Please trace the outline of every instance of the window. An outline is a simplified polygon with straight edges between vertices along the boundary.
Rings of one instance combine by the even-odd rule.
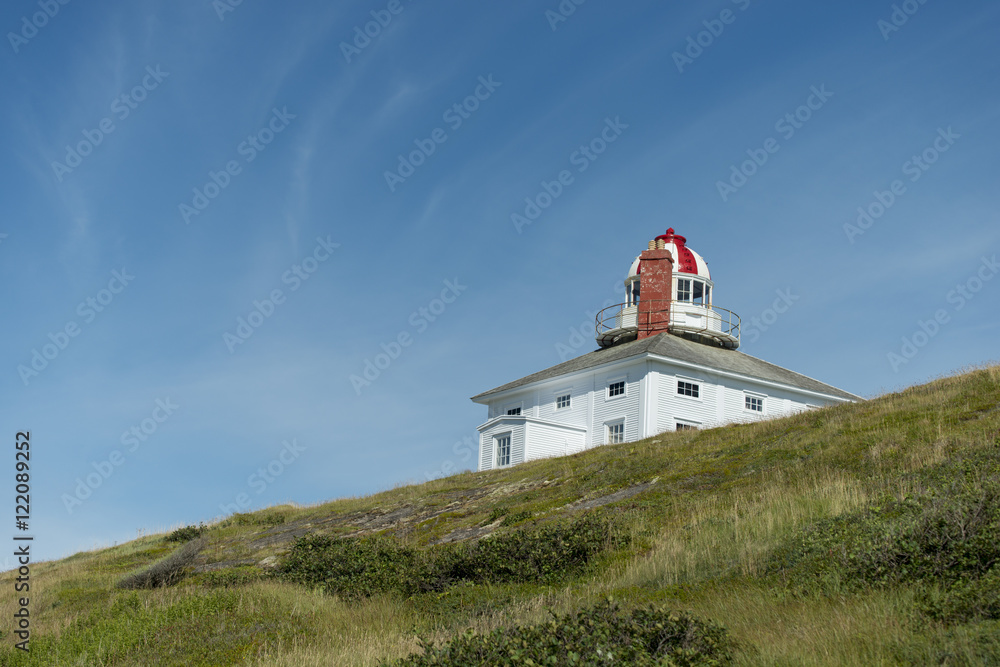
[[[626,383],[623,381],[617,381],[608,384],[608,398],[625,395],[626,391]]]
[[[676,422],[675,426],[675,430],[678,431],[693,430],[697,430],[697,427],[693,425],[680,422]]]
[[[692,281],[689,279],[678,279],[677,286],[677,300],[683,302],[691,302],[691,285]]]
[[[515,408],[509,408],[506,412],[507,416],[520,416],[521,414],[521,407],[517,407]]]
[[[693,286],[693,303],[700,305],[709,305],[710,301],[710,286],[705,283],[695,280]]]
[[[710,305],[710,300],[711,286],[706,282],[695,279],[678,279],[677,284],[677,302],[693,303],[699,305]]]
[[[571,396],[572,395],[568,394],[557,396],[556,403],[556,409],[566,409],[570,407],[571,400]]]
[[[607,434],[607,439],[606,437],[607,444],[618,444],[624,442],[625,432],[625,428],[624,421],[620,421],[613,423],[606,424]]]
[[[506,466],[510,465],[511,443],[511,434],[509,433],[493,438],[496,452],[496,466]]]
[[[638,304],[640,300],[640,282],[637,278],[626,286],[627,306],[633,306]]]
[[[745,396],[745,409],[751,411],[763,413],[764,409],[764,397],[747,394]]]
[[[679,380],[677,382],[677,394],[694,398],[700,398],[700,386],[696,383]]]

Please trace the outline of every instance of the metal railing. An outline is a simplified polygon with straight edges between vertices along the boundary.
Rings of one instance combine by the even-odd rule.
[[[741,321],[738,315],[728,309],[675,300],[651,300],[637,305],[617,304],[601,310],[595,317],[595,331],[597,340],[602,344],[615,342],[623,335],[630,331],[640,332],[667,331],[698,335],[714,339],[725,347],[735,348],[739,345]]]

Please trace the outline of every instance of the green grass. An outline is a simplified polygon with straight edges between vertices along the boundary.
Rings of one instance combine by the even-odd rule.
[[[649,635],[648,619],[682,618],[699,628],[718,628],[726,649],[710,659],[740,665],[979,664],[1000,662],[1000,566],[996,565],[1000,519],[1000,368],[992,366],[856,404],[756,424],[670,434],[495,471],[471,473],[311,507],[280,506],[32,567],[32,654],[17,652],[7,623],[0,644],[0,665],[378,665],[427,651],[472,650],[490,636],[533,636],[554,619],[587,619],[610,596],[619,606],[618,616],[603,619],[632,638]],[[564,527],[591,520],[608,521],[617,537],[577,552]],[[358,567],[337,570],[321,553],[294,577],[295,549],[304,543],[334,548]],[[139,590],[118,589],[119,580],[169,569],[171,585]],[[192,565],[175,568],[169,557],[198,535],[206,543]],[[650,486],[626,499],[583,512],[574,506],[641,484]],[[0,614],[9,619],[15,608],[12,594],[0,598]],[[585,551],[566,569],[539,567]],[[12,591],[13,575],[5,573],[0,586]]]

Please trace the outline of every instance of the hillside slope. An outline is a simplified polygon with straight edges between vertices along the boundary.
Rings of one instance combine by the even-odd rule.
[[[1000,367],[989,367],[868,401],[757,424],[669,434],[496,471],[472,473],[306,508],[282,506],[169,535],[147,536],[129,543],[32,567],[32,652],[15,651],[9,620],[4,622],[0,659],[2,665],[373,665],[420,652],[421,637],[440,647],[470,629],[478,633],[539,623],[613,599],[625,610],[652,605],[716,623],[727,632],[728,649],[716,657],[737,664],[979,664],[1000,661],[1000,551]],[[13,572],[0,576],[0,614],[7,620],[14,614]]]

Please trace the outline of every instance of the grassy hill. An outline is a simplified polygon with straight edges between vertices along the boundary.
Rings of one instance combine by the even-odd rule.
[[[418,654],[404,664],[483,664],[502,651],[508,664],[539,664],[538,654],[562,655],[558,664],[715,664],[761,665],[1000,664],[1000,367],[989,367],[871,400],[757,424],[675,433],[486,473],[467,473],[374,495],[304,508],[281,506],[248,514],[32,567],[32,653],[12,649],[13,573],[1,576],[2,665],[375,665]]]

